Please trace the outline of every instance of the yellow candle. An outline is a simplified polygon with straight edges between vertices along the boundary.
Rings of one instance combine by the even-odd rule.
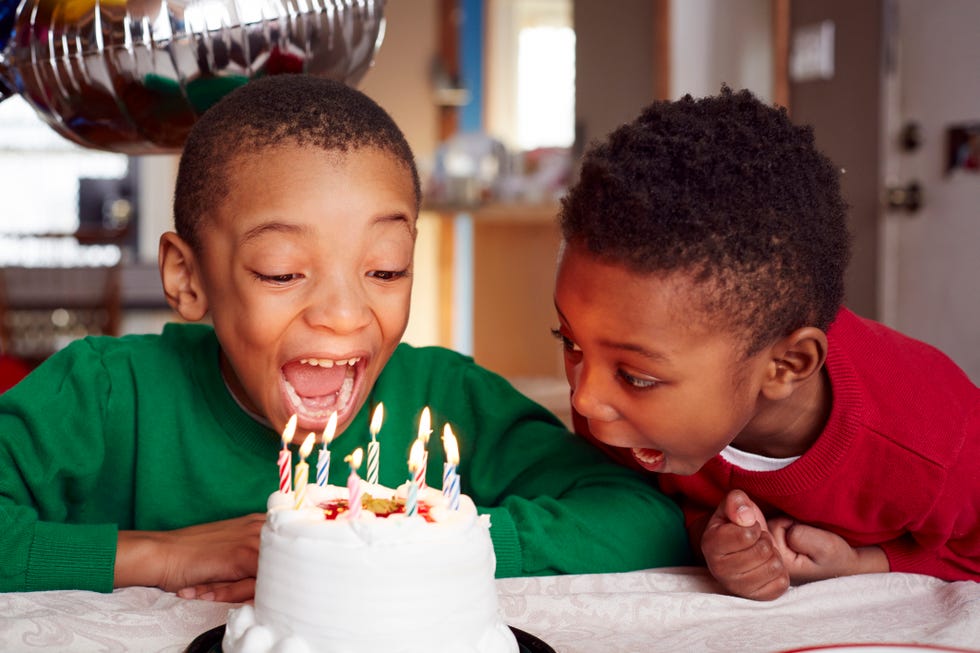
[[[309,479],[309,466],[306,462],[306,458],[311,454],[315,441],[315,433],[310,433],[300,448],[300,462],[296,465],[295,472],[294,488],[295,498],[295,507],[298,509],[301,505],[305,496],[306,487]]]

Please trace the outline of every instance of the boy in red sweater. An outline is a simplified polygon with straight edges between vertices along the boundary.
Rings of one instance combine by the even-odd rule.
[[[683,507],[692,543],[722,587],[736,596],[773,600],[793,584],[851,574],[893,571],[916,572],[951,580],[980,578],[980,390],[950,359],[934,348],[858,316],[842,306],[849,239],[837,168],[815,148],[811,128],[792,125],[784,111],[765,106],[748,92],[725,89],[716,97],[655,103],[586,153],[579,180],[563,200],[560,217],[564,240],[554,295],[577,429],[626,464],[659,474],[661,487]]]

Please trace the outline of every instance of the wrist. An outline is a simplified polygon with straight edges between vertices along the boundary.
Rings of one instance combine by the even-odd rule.
[[[160,555],[160,534],[140,531],[120,531],[118,534],[113,586],[116,588],[132,586],[163,587],[164,574],[162,569],[164,556]]]
[[[885,573],[890,571],[890,565],[887,556],[882,548],[878,546],[868,546],[855,549],[858,556],[858,573]]]

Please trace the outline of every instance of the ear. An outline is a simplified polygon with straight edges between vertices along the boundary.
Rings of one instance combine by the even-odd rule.
[[[190,321],[200,321],[207,312],[208,304],[200,278],[200,273],[194,250],[179,236],[173,232],[165,232],[160,239],[158,261],[165,297],[170,307],[184,319]]]
[[[768,363],[766,379],[761,390],[768,399],[779,400],[787,398],[806,381],[817,377],[826,360],[827,348],[826,333],[815,327],[803,327],[778,341],[770,349],[770,359]]]

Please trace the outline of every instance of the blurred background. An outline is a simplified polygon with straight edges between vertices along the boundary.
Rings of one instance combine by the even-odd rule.
[[[786,107],[795,122],[813,124],[818,146],[840,166],[856,246],[847,278],[847,303],[853,310],[939,347],[980,383],[980,268],[975,251],[980,241],[980,51],[980,2],[967,0],[387,0],[383,42],[359,87],[388,110],[404,131],[417,156],[425,188],[408,343],[446,345],[470,354],[564,416],[568,414],[560,348],[548,331],[556,325],[551,294],[558,233],[555,221],[558,199],[574,175],[582,149],[656,100],[717,93],[723,83]],[[158,236],[169,228],[177,154],[121,154],[80,147],[53,131],[16,95],[0,104],[0,342],[4,353],[32,366],[72,339],[90,333],[156,332],[173,316],[163,301],[156,264]]]

